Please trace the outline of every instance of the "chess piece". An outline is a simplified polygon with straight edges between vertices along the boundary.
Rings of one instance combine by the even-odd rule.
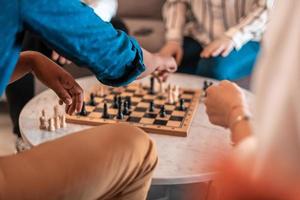
[[[102,118],[104,119],[108,119],[109,117],[107,103],[105,102],[103,106],[103,113]]]
[[[166,116],[166,112],[165,107],[163,104],[160,109],[160,113],[159,113],[161,118],[167,117]]]
[[[67,126],[66,122],[66,118],[65,115],[61,115],[60,118],[60,127],[62,128],[66,128]]]
[[[129,111],[131,109],[132,105],[131,97],[130,96],[126,96],[126,100]]]
[[[54,117],[57,117],[59,114],[59,108],[56,104],[53,108],[54,112]]]
[[[105,87],[104,86],[100,86],[99,91],[99,95],[100,97],[104,97],[105,95]]]
[[[60,129],[61,128],[60,125],[61,124],[60,121],[60,117],[59,116],[55,116],[54,119],[54,123],[55,129]]]
[[[175,85],[173,88],[173,89],[172,93],[174,102],[178,102],[179,100],[179,96],[180,90],[178,85]]]
[[[46,118],[43,116],[42,116],[39,118],[40,122],[40,127],[38,127],[42,130],[46,130],[47,128],[46,122]]]
[[[119,107],[119,103],[118,105],[119,101],[118,103],[118,97],[119,96],[115,95],[113,101],[113,108],[117,109]]]
[[[168,90],[168,104],[174,104],[173,91],[171,87],[171,85],[169,85]]]
[[[117,118],[118,119],[120,120],[124,118],[124,116],[122,110],[122,105],[119,105],[118,109]]]
[[[155,108],[154,101],[152,100],[149,105],[149,112],[154,112],[154,106]]]
[[[123,115],[129,115],[129,113],[128,102],[126,101],[124,101],[123,106]]]
[[[87,116],[87,114],[85,102],[83,102],[82,108],[80,113],[78,113],[82,116]]]
[[[155,87],[154,89],[155,80],[154,76],[151,76],[150,79],[150,83],[149,94],[154,95],[155,93]]]
[[[94,93],[90,93],[90,100],[89,104],[92,106],[96,106],[95,97]]]
[[[54,118],[49,118],[48,121],[48,131],[52,132],[55,131]]]
[[[122,97],[120,96],[118,96],[117,100],[119,107],[122,107]]]
[[[181,98],[180,101],[179,110],[181,111],[185,111],[186,109],[184,103],[185,103],[184,99]]]

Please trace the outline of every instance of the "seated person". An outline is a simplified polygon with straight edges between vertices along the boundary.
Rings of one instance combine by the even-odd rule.
[[[26,28],[41,37],[56,51],[67,58],[90,69],[101,82],[113,86],[121,86],[148,75],[155,71],[164,78],[171,72],[175,71],[177,67],[174,59],[160,57],[143,50],[135,40],[124,33],[116,30],[109,24],[100,19],[91,8],[80,2],[71,0],[55,1],[49,0],[31,1],[4,0],[0,8],[0,39],[0,94],[2,94],[7,84],[31,72],[46,85],[53,90],[66,105],[66,111],[70,114],[81,109],[83,102],[83,91],[75,81],[72,76],[48,58],[37,52],[27,51],[20,54],[21,46],[20,34]],[[125,125],[108,125],[94,128],[70,135],[44,144],[19,154],[2,157],[0,161],[0,199],[85,199],[124,199],[141,200],[146,199],[147,192],[150,185],[152,173],[157,163],[155,145],[144,132],[139,129]]]
[[[19,80],[9,85],[6,90],[6,95],[9,106],[9,111],[13,124],[13,133],[17,134],[17,136],[21,137],[19,127],[19,116],[22,109],[29,100],[33,98],[34,94],[34,78],[32,74],[28,74]],[[115,17],[117,11],[117,7],[118,3],[117,0],[87,0],[86,2],[92,7],[97,15],[101,17],[104,21],[111,22],[114,28],[121,30],[127,33],[128,31],[125,25],[119,18]],[[22,46],[22,50],[25,51],[30,50],[37,51],[45,55],[55,61],[61,65],[70,64],[70,61],[65,58],[54,51],[37,36],[33,34],[29,31],[26,31],[24,35]]]
[[[166,29],[166,43],[160,51],[160,55],[174,56],[180,65],[179,72],[195,74],[220,80],[226,79],[231,80],[243,79],[251,74],[258,53],[260,48],[260,41],[265,29],[266,24],[268,20],[268,12],[272,5],[273,0],[238,0],[230,1],[212,0],[208,1],[202,0],[195,0],[191,1],[183,0],[167,0],[164,6],[163,13]]]
[[[300,60],[300,28],[298,24],[300,15],[300,1],[296,0],[289,0],[285,1],[278,1],[273,14],[264,40],[261,57],[254,76],[254,109],[253,124],[249,120],[249,110],[243,93],[236,85],[224,80],[218,85],[209,87],[207,91],[207,97],[205,101],[207,111],[210,121],[214,124],[230,129],[232,140],[235,145],[234,160],[231,165],[238,170],[238,174],[245,178],[249,179],[248,185],[255,189],[249,192],[261,191],[265,196],[265,198],[250,198],[253,194],[249,193],[243,198],[237,194],[248,189],[240,185],[234,185],[238,182],[236,181],[225,190],[229,188],[235,197],[223,198],[228,200],[245,199],[283,199],[287,200],[294,195],[295,199],[299,199],[300,174],[299,175],[300,163],[300,141],[299,137],[300,131],[300,107],[299,103],[300,97],[298,92],[299,88]],[[256,183],[267,183],[267,187],[275,189],[271,192],[262,188]],[[226,175],[231,181],[237,178],[230,175]]]

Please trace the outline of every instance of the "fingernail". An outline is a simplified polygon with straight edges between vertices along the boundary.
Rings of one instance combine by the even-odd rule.
[[[68,105],[72,104],[72,99],[68,98],[66,100],[66,104]]]

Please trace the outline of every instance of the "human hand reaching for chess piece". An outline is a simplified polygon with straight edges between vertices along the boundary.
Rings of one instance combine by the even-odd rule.
[[[57,94],[60,99],[60,102],[66,104],[66,111],[68,114],[72,114],[76,111],[80,111],[82,107],[83,103],[83,90],[74,79],[71,75],[55,63],[43,55],[37,52],[30,51],[26,51],[21,54],[21,58],[19,62],[23,62],[23,66],[30,66],[30,71],[32,71],[40,81],[53,90]]]
[[[234,122],[238,116],[248,115],[248,109],[247,109],[245,97],[240,88],[235,84],[228,81],[222,81],[219,85],[215,85],[211,86],[206,90],[207,96],[205,100],[206,109],[210,122],[216,125],[223,126],[221,127],[229,128]]]
[[[180,42],[176,41],[168,41],[161,49],[159,52],[160,55],[163,56],[170,57],[174,57],[176,60],[176,62],[179,66],[181,62],[183,57],[183,48]]]

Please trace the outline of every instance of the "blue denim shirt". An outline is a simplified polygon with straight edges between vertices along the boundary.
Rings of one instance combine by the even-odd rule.
[[[0,95],[2,94],[12,74],[19,57],[22,42],[21,33],[25,30],[29,30],[40,36],[54,49],[69,59],[82,66],[85,66],[91,70],[101,82],[108,85],[117,86],[124,85],[129,83],[136,79],[145,69],[142,52],[140,47],[136,40],[130,37],[123,32],[115,30],[110,23],[105,22],[96,15],[91,8],[77,0],[0,0]]]

